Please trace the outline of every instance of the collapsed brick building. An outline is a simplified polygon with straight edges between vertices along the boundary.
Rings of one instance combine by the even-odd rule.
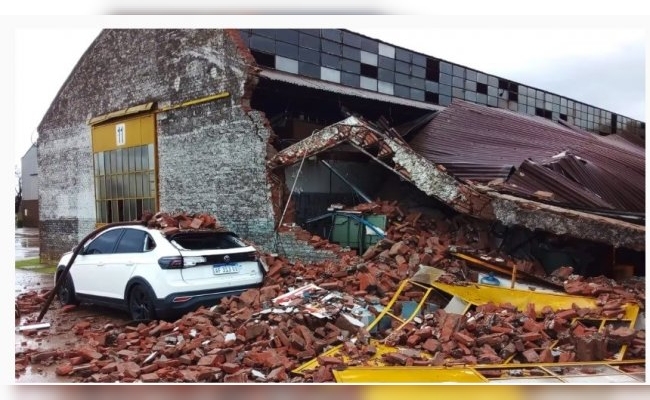
[[[569,99],[342,30],[104,30],[84,54],[60,90],[40,124],[38,144],[41,258],[55,260],[99,224],[140,218],[144,211],[212,212],[227,227],[267,250],[306,260],[330,259],[337,254],[325,248],[315,249],[305,240],[312,236],[292,227],[294,222],[322,235],[329,228],[313,223],[335,203],[352,205],[374,198],[401,200],[419,206],[466,214],[512,230],[510,236],[544,232],[599,244],[610,266],[616,262],[636,265],[636,274],[644,274],[644,181],[643,123]],[[497,129],[510,135],[513,126],[557,143],[533,154],[537,161],[561,155],[566,161],[589,160],[587,175],[603,172],[591,181],[578,169],[571,182],[549,188],[547,173],[558,172],[557,164],[538,162],[536,182],[520,182],[529,155],[521,154],[497,166],[491,159],[463,169],[458,160],[431,153],[426,138],[457,132],[468,115],[483,115],[471,123],[482,129],[465,130],[466,135],[488,134]],[[487,122],[499,119],[511,124],[490,126]],[[604,176],[611,185],[593,184]],[[592,146],[601,149],[593,154],[584,154]],[[442,122],[456,120],[451,128]],[[622,180],[611,171],[621,171]],[[470,141],[456,145],[471,147]],[[531,148],[540,144],[531,139]]]

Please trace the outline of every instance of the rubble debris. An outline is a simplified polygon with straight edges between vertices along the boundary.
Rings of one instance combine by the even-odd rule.
[[[426,157],[427,149],[420,149],[419,153],[403,141],[371,123],[355,116],[350,117],[315,132],[307,138],[280,151],[267,161],[267,167],[271,170],[296,163],[305,158],[344,143],[366,153],[369,141],[387,149],[385,160],[380,162],[401,178],[411,183],[427,195],[445,203],[459,213],[488,221],[497,221],[507,226],[516,226],[603,243],[617,247],[624,247],[640,251],[645,250],[645,227],[608,217],[547,204],[499,192],[493,188],[468,180],[462,181],[444,167],[439,160],[432,161]],[[467,165],[465,159],[462,165]],[[484,114],[479,112],[474,115]]]
[[[624,283],[601,277],[587,278],[562,270],[555,277],[566,292],[595,298],[597,306],[554,309],[544,304],[534,304],[518,309],[508,302],[482,304],[461,315],[445,311],[444,304],[449,298],[430,296],[418,316],[405,324],[390,318],[377,319],[390,303],[401,284],[415,275],[421,265],[435,266],[440,272],[438,281],[462,285],[477,283],[478,275],[465,260],[451,257],[450,247],[455,246],[509,267],[534,271],[530,263],[498,254],[487,244],[483,233],[489,230],[485,223],[463,216],[428,215],[404,209],[396,202],[377,202],[358,205],[357,211],[380,213],[388,217],[386,236],[361,255],[339,247],[337,259],[309,264],[270,254],[260,255],[269,269],[262,287],[223,299],[214,307],[198,309],[175,321],[153,321],[132,326],[93,326],[80,320],[72,330],[80,339],[73,349],[52,354],[41,362],[55,362],[61,375],[82,382],[328,382],[334,379],[333,370],[350,366],[363,366],[378,359],[388,365],[444,366],[511,363],[605,360],[620,357],[637,360],[645,358],[645,331],[626,325],[621,312],[625,303],[634,302],[644,309],[645,285],[641,280]],[[408,283],[390,310],[402,319],[423,295],[423,288]],[[47,291],[18,296],[17,301],[26,311],[46,297]],[[28,352],[16,357],[16,374],[20,373],[36,354]],[[293,371],[306,362],[317,359],[319,367],[297,376]],[[608,320],[603,330],[590,324],[588,320]],[[317,243],[328,241],[305,234],[306,241]],[[338,354],[325,354],[341,345]],[[393,346],[388,353],[383,346]]]
[[[182,230],[195,229],[211,229],[224,231],[228,230],[221,225],[215,216],[207,213],[200,213],[188,214],[184,212],[172,213],[158,212],[154,214],[148,211],[143,213],[142,218],[139,220],[149,228],[154,228],[162,230],[165,234],[169,235]]]

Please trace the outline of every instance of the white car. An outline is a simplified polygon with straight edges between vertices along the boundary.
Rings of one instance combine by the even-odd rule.
[[[250,288],[261,286],[267,267],[259,259],[255,248],[244,243],[233,232],[220,232],[213,230],[181,230],[170,235],[163,234],[161,230],[148,228],[135,222],[134,225],[120,226],[107,229],[91,239],[77,257],[57,292],[60,302],[65,305],[83,302],[103,305],[128,311],[133,320],[143,320],[172,318],[196,309],[201,305],[212,306],[223,296],[236,295]],[[70,251],[60,259],[55,277],[57,281],[72,256]]]

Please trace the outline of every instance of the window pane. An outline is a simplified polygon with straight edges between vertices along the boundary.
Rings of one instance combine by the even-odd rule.
[[[142,156],[141,147],[136,147],[134,148],[135,162],[135,171],[140,171],[142,168]]]
[[[115,245],[117,240],[122,233],[122,229],[115,229],[101,234],[90,243],[86,250],[86,254],[111,254]]]
[[[111,201],[111,210],[112,220],[109,222],[118,222],[119,220],[119,216],[118,203],[116,200],[112,200],[114,201]]]
[[[129,216],[130,220],[134,220],[137,219],[138,215],[137,217],[136,200],[134,199],[130,199],[128,200],[129,210]]]
[[[124,210],[124,200],[121,199],[117,201],[118,213],[118,220],[121,221],[125,221]]]
[[[136,197],[142,197],[143,192],[142,191],[142,174],[138,172],[138,173],[133,174],[135,175],[136,185]]]
[[[149,144],[148,147],[149,167],[152,170],[156,169],[155,168],[155,161],[154,146],[153,144]]]
[[[105,174],[104,163],[104,152],[99,152],[97,154],[99,169],[99,175],[103,175]]]
[[[98,155],[99,154],[95,153],[93,155],[94,174],[95,176],[99,175],[98,157]]]
[[[143,195],[144,197],[148,197],[152,195],[151,194],[149,182],[150,182],[148,173],[144,173],[142,174],[143,186]]]
[[[114,150],[110,151],[110,160],[111,166],[110,164],[111,170],[111,174],[113,174],[117,173],[117,157],[116,152],[117,151]]]
[[[100,193],[100,187],[101,183],[100,178],[95,178],[95,198],[97,199],[101,198]]]
[[[143,212],[143,200],[141,199],[136,199],[136,211],[137,217],[139,220],[142,216]]]
[[[113,175],[110,177],[110,181],[112,198],[116,198],[118,197],[117,186],[117,176]]]
[[[98,191],[97,199],[104,199],[105,197],[104,181],[104,177],[100,177],[97,179]]]
[[[146,233],[142,231],[134,229],[126,229],[124,234],[120,240],[117,248],[116,253],[138,253],[144,251],[144,242],[146,235]]]
[[[154,213],[156,212],[154,203],[154,199],[149,198],[144,200],[144,209]]]
[[[156,194],[155,175],[155,173],[154,172],[150,172],[149,175],[150,195],[155,198]]]
[[[136,151],[136,147],[132,147],[130,148],[129,149],[129,172],[135,172],[135,167]]]
[[[124,197],[123,184],[123,175],[121,174],[116,176],[117,180],[117,196],[118,198],[122,198]]]
[[[123,172],[122,165],[122,149],[117,149],[116,152],[116,163],[117,163],[116,167],[116,171],[117,173],[121,173]]]
[[[103,179],[104,197],[102,198],[107,199],[111,198],[110,183],[110,179],[108,176],[104,176]]]
[[[106,175],[110,174],[110,153],[111,152],[107,151],[105,152],[104,153],[104,172]]]
[[[141,149],[142,161],[142,169],[144,170],[148,170],[149,168],[149,160],[147,146],[143,146],[139,149]]]
[[[129,174],[129,197],[133,198],[136,197],[136,187],[135,174]]]

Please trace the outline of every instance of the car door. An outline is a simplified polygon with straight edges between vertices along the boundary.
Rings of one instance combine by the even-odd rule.
[[[151,239],[145,231],[131,228],[124,228],[124,233],[120,238],[114,253],[115,257],[115,263],[109,268],[103,269],[98,277],[106,286],[104,290],[105,296],[117,299],[124,299],[125,289],[127,283],[137,268],[147,268],[153,265],[158,269],[158,266],[151,253],[150,248]]]
[[[106,271],[110,269],[119,261],[119,256],[114,255],[114,251],[120,238],[125,230],[121,228],[115,228],[101,233],[86,246],[82,253],[78,255],[70,272],[72,276],[76,292],[84,295],[105,297],[107,294],[107,285],[100,277],[107,275]]]

